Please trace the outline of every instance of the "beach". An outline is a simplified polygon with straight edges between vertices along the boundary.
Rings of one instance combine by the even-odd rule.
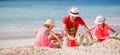
[[[39,47],[40,48],[33,47],[33,44],[36,37],[36,32],[39,27],[42,26],[47,19],[51,19],[55,20],[55,26],[57,27],[53,28],[54,33],[55,32],[61,32],[62,30],[62,18],[67,15],[69,15],[68,10],[73,7],[77,7],[78,8],[80,12],[80,16],[85,22],[85,23],[89,29],[90,28],[95,25],[94,20],[95,22],[96,16],[101,15],[105,16],[106,18],[106,24],[107,24],[111,27],[116,30],[119,35],[118,36],[120,39],[120,1],[118,0],[79,0],[40,0],[39,1],[35,0],[28,1],[30,0],[14,0],[0,0],[0,55],[120,55],[120,40],[114,39],[108,39],[101,43],[97,42],[92,45],[87,46],[83,46],[83,45],[75,47],[57,48]],[[84,28],[83,28],[80,26],[77,34],[81,34],[85,32]],[[92,30],[91,33],[93,37],[95,36]],[[110,33],[110,36],[114,35],[112,34],[114,33],[107,31]]]
[[[97,54],[104,55],[120,55],[120,40],[114,39],[108,39],[100,43],[101,42],[97,42],[92,45],[88,45],[84,46],[84,45],[73,47],[56,48],[40,47],[33,47],[33,44],[36,37],[35,35],[36,35],[35,31],[19,31],[15,32],[7,32],[1,33],[3,37],[4,34],[4,38],[0,39],[0,55],[99,55]],[[120,34],[118,37],[120,38]],[[6,33],[7,35],[7,36],[5,35]]]
[[[20,43],[20,46],[18,42],[18,44],[19,46],[16,45],[16,47],[4,48],[0,48],[0,55],[120,55],[120,40],[112,39],[108,39],[100,43],[101,42],[94,43],[93,45],[83,46],[83,45],[75,47],[69,47],[59,48],[55,48],[41,47],[34,47],[30,44],[33,43],[30,41],[34,39],[30,39],[28,40],[26,39],[24,43],[24,44],[28,42],[25,42],[28,41],[29,42],[28,46],[27,44],[22,46]],[[10,43],[9,41],[8,43]],[[13,45],[15,45],[14,43]]]
[[[105,40],[104,42],[100,43],[94,43],[93,45],[87,46],[83,46],[83,45],[75,47],[58,48],[54,48],[42,47],[38,47],[40,48],[33,47],[33,44],[36,37],[36,33],[35,33],[37,28],[33,30],[25,30],[9,31],[1,31],[0,34],[0,55],[99,55],[97,54],[102,55],[120,55],[120,40],[112,39]],[[119,26],[120,28],[120,26],[116,25],[118,26],[114,25],[116,26],[111,26],[120,34]],[[54,31],[57,32],[61,31],[61,28],[59,26],[55,28]],[[78,33],[83,33],[84,31],[80,26]],[[118,36],[119,38],[120,36],[120,35]]]

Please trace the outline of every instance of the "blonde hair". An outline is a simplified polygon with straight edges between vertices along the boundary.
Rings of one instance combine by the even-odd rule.
[[[48,28],[50,28],[50,25],[48,24],[44,24],[42,25]]]

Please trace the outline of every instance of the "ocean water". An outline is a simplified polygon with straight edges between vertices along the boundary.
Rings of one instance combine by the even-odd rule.
[[[120,5],[119,0],[112,0],[108,1],[108,0],[105,1],[101,0],[102,1],[98,0],[91,1],[89,0],[78,0],[72,1],[74,0],[68,0],[64,1],[64,0],[59,1],[55,0],[50,1],[50,0],[31,1],[10,1],[6,0],[4,1],[0,1],[0,32],[4,32],[8,31],[6,32],[13,31],[19,31],[19,30],[21,31],[34,30],[40,27],[45,21],[45,20],[50,19],[54,19],[56,22],[56,27],[53,29],[56,30],[61,31],[62,30],[61,26],[62,28],[62,22],[61,22],[63,17],[66,15],[68,15],[68,10],[72,7],[78,7],[78,8],[80,11],[80,15],[86,23],[89,28],[94,25],[94,21],[96,16],[98,15],[102,15],[106,17],[107,18],[107,22],[105,23],[108,23],[110,25],[116,30],[120,33]],[[80,30],[81,32],[81,27]]]

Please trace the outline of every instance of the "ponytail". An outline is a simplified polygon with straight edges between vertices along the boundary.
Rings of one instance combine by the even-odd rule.
[[[103,23],[103,28],[104,30],[105,23]]]

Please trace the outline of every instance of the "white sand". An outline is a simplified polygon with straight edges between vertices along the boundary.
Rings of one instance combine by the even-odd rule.
[[[23,43],[19,43],[19,45],[16,46],[20,46],[21,45],[21,47],[13,47],[13,48],[0,48],[0,55],[120,55],[120,40],[110,39],[104,41],[104,42],[101,42],[101,43],[98,42],[98,43],[95,43],[93,45],[90,45],[90,46],[82,46],[82,45],[77,47],[67,47],[67,48],[59,48],[59,49],[58,48],[53,48],[52,50],[51,48],[47,48],[47,47],[40,47],[40,48],[36,48],[31,46],[31,45],[27,46],[27,44],[31,44],[32,42],[31,42],[31,39],[28,40],[29,42],[31,42],[31,43],[26,43],[26,46],[23,46],[21,44],[23,44]],[[27,41],[27,40],[24,40],[24,41]],[[21,41],[21,40],[18,40]],[[11,43],[12,43],[12,42]]]

